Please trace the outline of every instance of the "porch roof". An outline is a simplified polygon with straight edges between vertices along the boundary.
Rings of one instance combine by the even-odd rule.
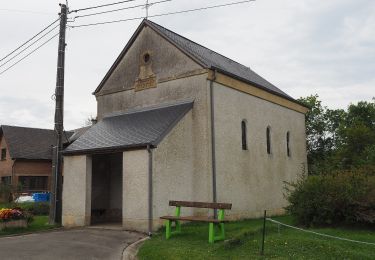
[[[138,109],[119,114],[106,117],[94,125],[64,150],[64,155],[85,154],[107,152],[111,152],[133,148],[145,147],[149,145],[153,147],[158,145],[161,141],[170,131],[183,117],[193,106],[193,102],[187,102],[159,107]]]

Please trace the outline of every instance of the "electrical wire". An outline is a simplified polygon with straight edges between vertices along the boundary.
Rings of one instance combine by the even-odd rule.
[[[57,33],[42,44],[38,46],[38,47],[33,50],[16,62],[4,70],[0,72],[0,76],[1,75],[19,63],[28,57],[39,49],[45,45],[57,36],[60,34],[58,33]]]
[[[74,10],[70,11],[69,10],[69,14],[74,12],[78,12],[88,10],[104,7],[109,6],[125,3],[136,1],[137,0],[126,0],[124,1],[116,2],[108,4],[101,5],[95,6],[84,8]]]
[[[141,5],[136,5],[122,8],[111,10],[100,12],[94,13],[83,15],[75,16],[74,19],[79,18],[91,16],[103,14],[119,11],[123,10],[132,9],[140,7],[143,7],[147,5],[145,4],[139,4]],[[148,4],[148,6],[152,6],[152,5],[173,1],[171,0],[161,0],[163,1],[159,1],[153,2]]]
[[[34,11],[28,10],[12,9],[8,9],[0,8],[0,11],[13,12],[19,12],[26,13],[37,14],[40,15],[38,14],[50,15],[55,13],[48,12],[44,12]]]
[[[59,26],[59,24],[58,24],[46,33],[44,34],[35,41],[30,44],[25,48],[23,49],[15,55],[13,56],[5,62],[1,64],[0,63],[0,68],[4,66],[11,61],[17,57],[31,47],[38,42],[47,35],[49,34]]]
[[[229,6],[246,3],[256,1],[254,0],[244,0],[246,1],[241,1],[228,3],[219,5],[216,5],[198,8],[184,10],[172,12],[157,14],[147,16],[150,18],[154,17],[158,17],[176,14],[187,13],[191,12],[204,10],[222,7]],[[68,27],[75,28],[93,26],[99,25],[116,23],[121,22],[136,20],[144,19],[143,15],[142,17],[137,17],[125,19],[102,22],[85,24],[77,25],[71,25]]]
[[[59,18],[58,18],[46,27],[31,38],[22,44],[14,50],[2,58],[1,57],[0,62],[7,58],[8,57],[21,48],[34,39],[39,35],[41,34],[49,28],[58,21],[59,21]]]

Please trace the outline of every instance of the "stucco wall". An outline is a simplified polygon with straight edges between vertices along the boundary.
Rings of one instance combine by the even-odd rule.
[[[91,188],[92,166],[92,161],[91,156],[81,155],[69,156],[64,157],[64,175],[62,215],[62,225],[66,227],[85,226],[90,225],[91,209]]]
[[[211,186],[209,182],[208,174],[204,174],[203,170],[198,167],[195,163],[195,159],[196,153],[195,149],[196,145],[193,133],[193,113],[189,112],[184,117],[163,140],[153,152],[153,205],[154,229],[156,229],[164,222],[159,219],[160,216],[174,214],[175,208],[168,205],[170,200],[206,201],[210,199]],[[184,207],[181,213],[189,215],[194,212]]]
[[[305,137],[305,115],[261,99],[215,83],[214,88],[215,112],[216,148],[218,201],[233,203],[233,209],[227,213],[234,217],[253,217],[260,216],[265,209],[269,209],[271,213],[276,214],[281,213],[286,202],[283,196],[283,181],[295,180],[302,170],[307,165]],[[244,118],[247,122],[247,132],[248,150],[242,150],[241,141],[241,122]],[[271,126],[271,155],[267,154],[266,145],[266,127]],[[287,156],[286,147],[286,132],[290,131],[291,158]]]
[[[122,197],[123,205],[122,211],[123,223],[123,228],[127,230],[134,230],[147,232],[148,228],[148,168],[149,156],[147,150],[133,150],[123,152],[123,199]]]
[[[139,34],[118,65],[107,80],[97,95],[101,95],[109,93],[132,89],[136,79],[139,75],[142,55],[147,52],[150,54],[150,59],[152,72],[156,75],[157,80],[159,80],[174,76],[183,72],[200,69],[201,67],[158,34],[148,27],[146,26]],[[100,111],[98,111],[98,115],[101,115]]]

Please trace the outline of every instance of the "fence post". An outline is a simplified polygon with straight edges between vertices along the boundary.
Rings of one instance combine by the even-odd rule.
[[[266,221],[266,210],[264,210],[263,226],[262,235],[262,240],[261,253],[259,254],[264,255],[264,249],[265,237]]]

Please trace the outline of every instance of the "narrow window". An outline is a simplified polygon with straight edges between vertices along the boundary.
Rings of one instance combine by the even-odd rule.
[[[242,150],[247,150],[247,132],[246,121],[244,120],[243,119],[241,123],[242,137]]]
[[[1,160],[5,160],[6,158],[6,149],[4,148],[5,149],[1,149]]]
[[[270,130],[271,132],[269,125],[266,130],[267,147],[267,153],[270,154],[271,154],[271,141]]]
[[[287,151],[287,156],[290,157],[290,132],[288,131],[286,135],[286,141],[287,147],[286,145]]]

